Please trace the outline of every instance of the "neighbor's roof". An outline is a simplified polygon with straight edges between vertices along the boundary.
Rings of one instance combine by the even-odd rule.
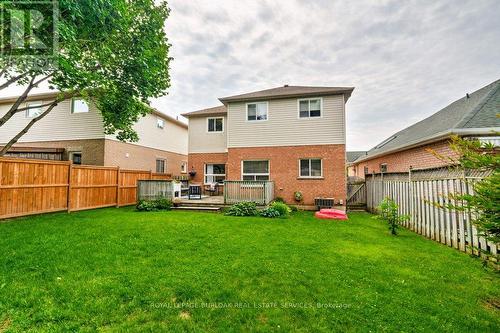
[[[198,116],[217,115],[222,115],[227,113],[227,111],[226,106],[222,105],[223,106],[219,106],[200,110],[182,114],[182,116],[189,118],[189,117],[194,116]]]
[[[347,162],[354,162],[355,160],[361,156],[365,155],[368,152],[364,151],[348,151],[347,150],[346,155]]]
[[[291,86],[285,85],[285,86],[269,89],[248,93],[237,95],[222,98],[218,99],[223,103],[243,101],[254,101],[262,99],[274,99],[294,97],[309,97],[342,94],[346,95],[346,102],[354,89],[353,87],[322,87],[300,86]]]
[[[150,107],[152,114],[165,119],[182,127],[187,128],[188,126],[187,124],[172,116],[166,114],[154,108]],[[59,94],[59,91],[51,91],[53,92],[39,93],[35,94],[31,94],[27,97],[25,101],[35,101],[53,98]],[[11,96],[9,97],[0,97],[0,104],[15,103],[20,96]]]
[[[400,150],[406,149],[435,141],[440,140],[453,134],[462,135],[486,135],[491,134],[495,131],[500,131],[500,118],[497,117],[500,112],[500,80],[498,80],[452,103],[429,117],[394,134],[367,152],[367,155],[359,157],[356,162],[366,160]]]

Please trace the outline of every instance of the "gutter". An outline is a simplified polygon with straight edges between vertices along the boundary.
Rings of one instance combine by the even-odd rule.
[[[432,135],[420,140],[413,141],[407,144],[403,145],[384,151],[376,153],[372,155],[368,155],[359,158],[353,162],[346,164],[349,166],[357,164],[360,162],[371,160],[375,158],[390,154],[397,151],[402,151],[439,141],[446,139],[453,135],[465,136],[474,135],[489,135],[500,132],[500,127],[490,127],[488,128],[462,128],[449,130]]]

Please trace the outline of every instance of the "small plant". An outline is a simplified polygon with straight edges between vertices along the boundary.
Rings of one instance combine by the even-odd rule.
[[[284,203],[280,202],[273,202],[270,207],[271,208],[277,211],[281,217],[287,217],[291,212],[292,211],[290,207]]]
[[[274,208],[273,207],[269,207],[260,212],[260,216],[270,218],[275,218],[280,217],[280,212]]]
[[[274,202],[278,202],[285,203],[285,200],[281,197],[277,197],[272,201]]]
[[[393,200],[388,197],[386,197],[380,204],[378,208],[380,215],[376,217],[386,221],[389,225],[389,229],[392,235],[397,235],[397,231],[401,223],[409,219],[409,215],[400,215],[398,212],[398,206]]]
[[[258,212],[256,204],[253,202],[241,202],[233,205],[226,211],[225,215],[232,216],[257,216]]]
[[[294,193],[294,197],[295,201],[300,202],[302,202],[303,198],[303,194],[299,191],[297,191]]]
[[[139,211],[149,211],[170,210],[172,207],[172,201],[168,199],[162,198],[163,199],[149,200],[140,200],[135,208]]]

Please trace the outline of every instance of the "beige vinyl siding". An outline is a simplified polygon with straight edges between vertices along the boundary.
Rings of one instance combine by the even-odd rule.
[[[249,147],[280,146],[315,145],[324,144],[345,144],[345,118],[344,99],[343,95],[322,96],[322,113],[320,118],[298,118],[298,98],[274,100],[268,101],[268,120],[250,122],[246,120],[246,102],[228,103],[228,148]]]
[[[224,116],[208,116],[204,117],[193,117],[189,118],[189,153],[216,153],[227,152],[227,146],[226,139],[228,127],[227,122],[227,118]],[[208,133],[208,129],[207,118],[223,117],[223,132],[212,132]]]
[[[188,145],[188,131],[186,128],[156,114],[148,114],[144,117],[139,119],[139,120],[133,127],[136,131],[139,137],[139,142],[133,142],[133,144],[175,153],[187,155]],[[157,119],[160,118],[164,120],[164,128],[162,129],[157,127]],[[114,135],[107,135],[106,139],[118,141]]]
[[[101,114],[92,104],[88,113],[71,114],[71,101],[67,100],[62,102],[56,107],[45,117],[36,123],[19,141],[20,142],[56,141],[82,139],[100,139],[104,138],[104,133]],[[0,128],[0,143],[6,143],[21,131],[33,118],[26,118],[26,112],[20,112],[13,117]],[[4,115],[10,108],[12,104],[0,104],[0,115]],[[36,102],[41,101],[44,105],[52,100],[35,100],[30,102]],[[20,107],[26,107],[25,102]]]

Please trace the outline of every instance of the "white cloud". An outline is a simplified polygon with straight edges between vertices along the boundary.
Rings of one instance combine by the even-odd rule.
[[[154,106],[174,115],[216,105],[218,97],[288,84],[311,85],[356,86],[354,93],[348,104],[348,149],[367,149],[391,134],[435,112],[463,95],[500,78],[500,4],[497,0],[485,1],[354,1],[309,0],[299,1],[248,1],[170,0],[172,12],[166,24],[168,37],[172,45],[172,86],[167,97],[154,101]]]

